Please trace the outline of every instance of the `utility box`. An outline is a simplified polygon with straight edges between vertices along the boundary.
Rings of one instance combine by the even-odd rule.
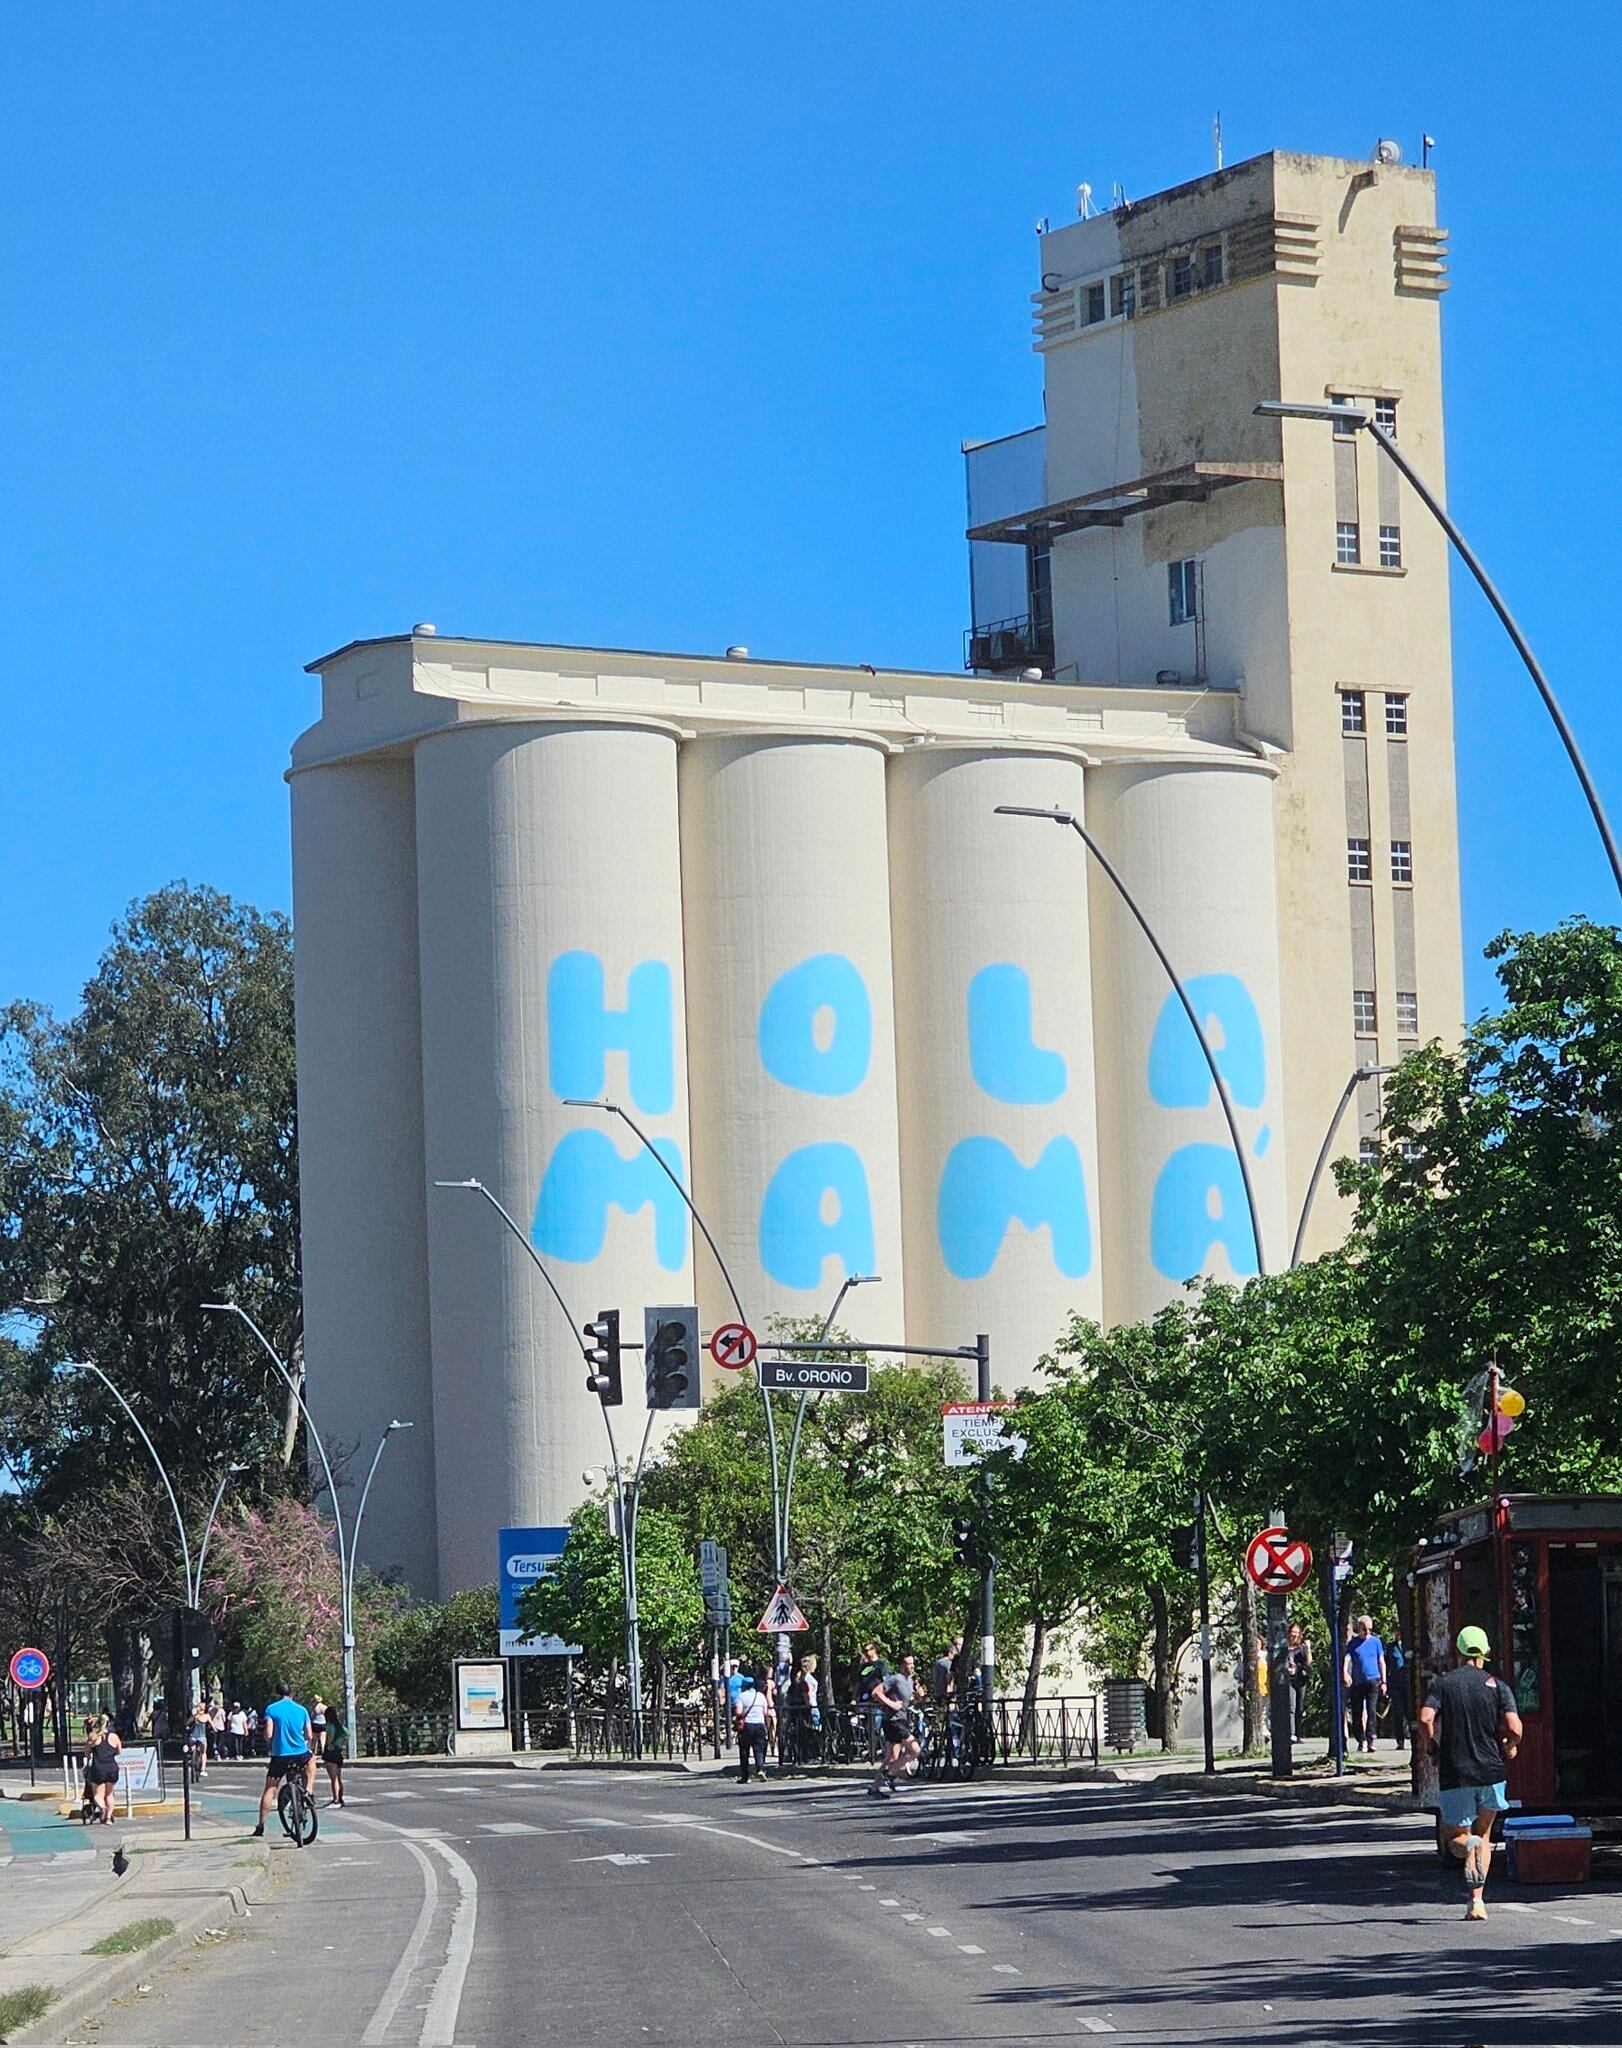
[[[1147,1726],[1146,1687],[1140,1678],[1106,1678],[1104,1686],[1105,1745],[1117,1751],[1134,1751],[1144,1739]]]
[[[1592,1831],[1567,1815],[1512,1816],[1505,1822],[1505,1837],[1508,1844],[1509,1875],[1513,1881],[1526,1884],[1568,1885],[1587,1882],[1591,1875]]]

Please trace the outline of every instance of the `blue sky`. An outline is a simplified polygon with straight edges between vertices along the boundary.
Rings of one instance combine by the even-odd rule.
[[[1068,216],[1077,180],[1138,195],[1208,170],[1218,107],[1231,162],[1274,146],[1362,156],[1379,136],[1434,134],[1455,284],[1445,303],[1452,505],[1523,615],[1613,803],[1622,810],[1613,632],[1619,414],[1608,404],[1619,324],[1617,62],[1610,10],[1557,5],[1530,37],[1523,9],[1414,5],[1384,25],[1334,9],[1250,5],[1243,34],[1202,6],[827,4],[816,10],[278,1],[274,7],[82,4],[8,11],[8,116],[0,131],[8,312],[0,337],[0,605],[11,640],[5,696],[7,857],[0,867],[0,1000],[27,993],[67,1007],[128,900],[178,875],[272,906],[288,902],[285,754],[315,705],[304,661],[348,639],[435,618],[443,630],[563,640],[955,668],[967,609],[960,440],[1018,429],[1039,415],[1039,363],[1026,346],[1036,218]],[[1474,591],[1456,587],[1456,670],[1471,999],[1488,996],[1479,947],[1494,930],[1616,910],[1595,840],[1531,691]]]

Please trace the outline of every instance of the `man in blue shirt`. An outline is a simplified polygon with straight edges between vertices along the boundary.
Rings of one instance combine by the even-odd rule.
[[[1347,1646],[1344,1661],[1344,1679],[1350,1703],[1352,1738],[1355,1747],[1372,1754],[1375,1749],[1376,1712],[1378,1700],[1386,1695],[1388,1675],[1383,1642],[1373,1631],[1373,1617],[1365,1614],[1356,1618],[1354,1635]]]
[[[316,1767],[310,1714],[284,1691],[266,1707],[261,1725],[268,1738],[269,1750],[266,1781],[253,1834],[263,1837],[266,1817],[281,1781],[297,1773],[303,1775],[308,1793],[313,1797]]]

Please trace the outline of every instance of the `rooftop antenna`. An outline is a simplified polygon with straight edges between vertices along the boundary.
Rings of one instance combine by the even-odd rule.
[[[1112,210],[1123,208],[1128,204],[1123,184],[1118,179],[1112,182],[1112,198],[1111,202]]]
[[[1214,117],[1212,127],[1215,168],[1219,172],[1224,168],[1224,159],[1221,115],[1219,109]]]
[[[1422,168],[1428,168],[1430,152],[1436,147],[1436,139],[1431,135],[1426,133],[1422,135]]]
[[[1084,220],[1094,217],[1098,211],[1093,200],[1093,189],[1090,183],[1083,181],[1076,187],[1076,205],[1078,216]]]

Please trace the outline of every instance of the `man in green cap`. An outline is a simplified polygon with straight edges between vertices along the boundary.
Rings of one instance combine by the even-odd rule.
[[[1455,1669],[1433,1679],[1419,1717],[1422,1744],[1434,1747],[1438,1754],[1441,1826],[1451,1852],[1461,1858],[1469,1900],[1466,1917],[1473,1921],[1487,1918],[1482,1896],[1493,1853],[1492,1834],[1495,1816],[1508,1808],[1505,1765],[1516,1753],[1523,1730],[1509,1686],[1483,1668],[1491,1647],[1485,1631],[1472,1624],[1461,1629],[1455,1641],[1460,1661]]]

